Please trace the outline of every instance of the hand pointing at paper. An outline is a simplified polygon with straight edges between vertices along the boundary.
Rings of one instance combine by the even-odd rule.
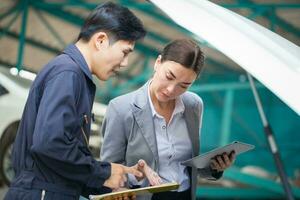
[[[125,186],[124,182],[127,181],[126,174],[132,174],[137,177],[143,177],[143,173],[139,171],[134,167],[130,167],[124,166],[119,164],[111,163],[111,176],[104,182],[104,186],[108,187],[114,190]]]

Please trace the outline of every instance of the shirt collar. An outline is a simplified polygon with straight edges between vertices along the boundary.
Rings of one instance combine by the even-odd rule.
[[[92,81],[93,81],[92,73],[91,72],[87,64],[87,63],[82,54],[76,46],[77,45],[71,44],[66,47],[66,49],[62,52],[68,55],[76,62],[87,77]]]
[[[174,110],[172,114],[172,116],[176,115],[178,113],[184,114],[183,113],[185,109],[184,103],[183,103],[181,95],[175,99],[175,106]],[[150,106],[153,118],[155,116],[160,116],[156,111],[153,104],[152,100],[150,96],[150,85],[152,81],[153,80],[149,81],[148,88],[148,99]]]

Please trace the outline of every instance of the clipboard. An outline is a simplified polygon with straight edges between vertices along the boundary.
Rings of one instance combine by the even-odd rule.
[[[92,200],[113,200],[118,197],[121,197],[126,195],[130,196],[133,194],[137,195],[141,195],[145,194],[162,192],[171,190],[175,190],[179,188],[179,184],[175,182],[171,183],[167,183],[156,186],[143,187],[143,188],[130,189],[122,191],[115,192],[99,195],[89,195],[89,199]]]
[[[222,147],[217,148],[205,153],[183,162],[180,164],[187,166],[199,168],[205,168],[209,166],[210,164],[211,159],[216,156],[226,152],[228,154],[235,150],[236,156],[240,154],[244,153],[250,150],[254,149],[255,146],[250,144],[244,143],[237,141],[235,141],[231,143]]]

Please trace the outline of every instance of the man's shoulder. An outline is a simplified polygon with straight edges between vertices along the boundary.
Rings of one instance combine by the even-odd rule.
[[[46,64],[38,74],[32,86],[33,88],[38,87],[38,88],[43,87],[51,81],[54,80],[58,77],[63,77],[63,80],[76,80],[77,83],[80,84],[80,73],[80,69],[77,65],[69,56],[65,54],[61,54],[54,58],[47,64]]]
[[[42,77],[45,81],[49,80],[58,75],[62,73],[64,73],[65,78],[68,78],[68,75],[73,76],[74,76],[75,73],[78,76],[80,76],[80,68],[68,55],[64,54],[61,54],[51,60],[50,62],[45,65],[39,73],[37,78]]]
[[[56,69],[52,71],[54,72],[52,73],[57,73],[65,71],[72,71],[78,73],[80,73],[80,68],[75,61],[70,58],[71,57],[66,54],[60,54],[52,60],[46,65],[46,67],[49,66],[50,68],[52,67]]]

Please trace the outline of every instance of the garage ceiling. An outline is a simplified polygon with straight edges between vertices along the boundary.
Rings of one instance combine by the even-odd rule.
[[[12,67],[25,68],[32,71],[38,72],[47,62],[64,49],[66,45],[75,41],[84,19],[95,6],[104,1],[80,0],[57,1],[53,0],[1,0],[0,9],[0,64],[7,67]],[[191,37],[199,41],[206,55],[206,68],[201,80],[208,82],[212,79],[214,81],[220,79],[240,79],[244,71],[236,64],[205,41],[196,37],[189,32],[174,23],[152,4],[147,1],[118,0],[113,2],[119,3],[128,7],[143,21],[149,33],[145,39],[137,44],[135,53],[130,58],[130,62],[129,66],[118,78],[114,78],[106,83],[99,82],[99,89],[98,95],[104,101],[133,89],[145,82],[152,73],[152,66],[155,59],[164,45],[170,41],[177,38]],[[270,29],[299,46],[300,44],[300,1],[258,0],[254,1],[246,0],[232,0],[220,1],[214,0],[214,2],[233,11],[249,18]],[[189,12],[183,8],[181,12]],[[204,19],[195,19],[195,23],[199,20],[206,20]]]

